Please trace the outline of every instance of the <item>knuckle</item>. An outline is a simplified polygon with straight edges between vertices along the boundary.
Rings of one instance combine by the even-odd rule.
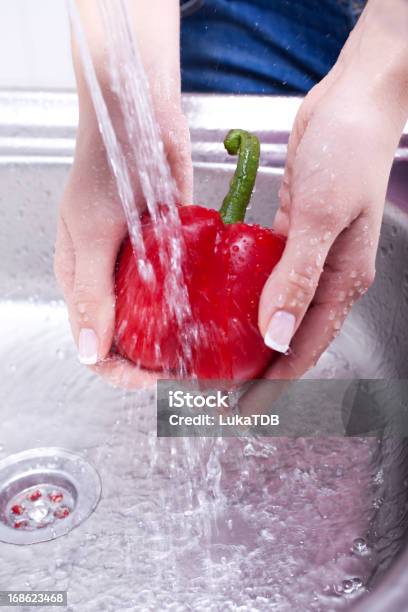
[[[73,297],[73,302],[79,312],[86,312],[95,308],[99,301],[100,301],[95,289],[95,286],[87,286],[82,284],[80,285],[76,284]]]
[[[316,289],[317,283],[316,273],[310,267],[306,267],[303,271],[292,270],[289,274],[289,281],[291,286],[295,291],[297,298],[303,300],[310,300],[314,295]]]
[[[338,234],[344,227],[347,223],[344,212],[343,212],[336,206],[331,204],[327,205],[327,198],[323,197],[317,203],[310,198],[305,199],[305,201],[299,203],[299,214],[302,219],[303,226],[305,220],[309,226],[315,228],[317,235],[322,235],[328,232],[335,234]]]
[[[361,295],[367,291],[371,287],[374,282],[376,273],[375,267],[374,265],[370,266],[365,266],[358,271],[353,273],[353,286],[357,291],[357,293]]]
[[[290,193],[290,189],[288,181],[284,178],[280,187],[279,191],[280,209],[283,213],[288,214],[290,207],[291,200]]]
[[[72,273],[70,265],[67,263],[66,259],[63,258],[59,252],[57,252],[54,257],[53,264],[53,272],[59,286],[64,293],[68,288],[72,281]]]
[[[365,274],[365,286],[367,290],[371,287],[375,280],[376,272],[375,267],[373,266],[369,268],[368,268]]]
[[[115,307],[115,297],[112,286],[105,284],[81,282],[76,281],[74,287],[72,298],[72,301],[77,310],[81,313],[85,313],[98,310],[101,307]]]
[[[343,282],[344,290],[340,289],[337,293],[337,301],[348,305],[349,310],[355,301],[356,301],[366,293],[372,285],[375,279],[375,268],[366,268],[359,271],[354,270],[352,271],[348,282]]]
[[[362,294],[368,291],[373,284],[375,280],[375,269],[374,267],[370,267],[363,271],[361,275],[361,289],[360,293]]]
[[[109,224],[105,224],[106,227],[101,228],[98,219],[92,218],[93,226],[91,227],[81,228],[75,237],[75,250],[81,254],[96,253],[100,254],[109,253],[116,244],[118,234],[120,237],[123,233],[123,224],[112,220]]]

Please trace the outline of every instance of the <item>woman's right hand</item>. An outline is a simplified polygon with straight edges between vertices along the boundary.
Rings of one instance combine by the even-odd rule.
[[[106,153],[76,47],[74,46],[74,61],[78,88],[80,115],[74,161],[63,196],[59,211],[57,237],[55,251],[55,273],[67,304],[72,332],[78,348],[79,359],[114,385],[132,387],[148,384],[158,378],[154,374],[140,370],[133,364],[110,353],[114,333],[115,317],[114,271],[118,252],[128,229]],[[192,202],[192,168],[188,125],[181,109],[180,76],[178,53],[178,1],[172,0],[164,6],[157,0],[142,1],[140,5],[146,9],[143,22],[144,30],[138,39],[142,57],[150,84],[153,107],[160,130],[168,162],[178,187],[180,202]],[[113,98],[98,50],[103,31],[99,29],[95,17],[97,10],[95,3],[80,2],[79,6],[99,78],[118,137],[125,149],[129,146],[123,126],[118,125],[116,102]],[[137,169],[130,168],[136,204],[141,211],[145,205],[138,178]],[[156,30],[157,22],[168,23],[166,34]],[[165,20],[162,10],[170,11]],[[161,21],[154,13],[160,9]],[[140,30],[140,20],[134,20]]]

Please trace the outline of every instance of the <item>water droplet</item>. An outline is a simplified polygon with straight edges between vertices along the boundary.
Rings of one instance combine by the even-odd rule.
[[[358,589],[362,588],[363,584],[362,578],[356,577],[352,579],[353,583],[354,583],[355,589]]]
[[[343,580],[342,585],[342,589],[344,593],[349,594],[353,592],[355,587],[353,581],[349,579],[345,579],[347,580]]]
[[[262,529],[260,533],[261,537],[266,540],[269,541],[275,541],[276,539],[276,537],[270,531],[266,529]]]
[[[367,543],[365,539],[361,537],[360,537],[353,539],[353,551],[357,554],[361,555],[365,554],[368,550],[368,548]]]

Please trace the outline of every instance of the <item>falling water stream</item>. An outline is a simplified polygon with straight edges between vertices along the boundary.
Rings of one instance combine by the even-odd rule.
[[[11,405],[7,385],[2,389],[3,425],[0,451],[2,455],[26,445],[27,430],[38,445],[60,445],[80,451],[90,459],[101,473],[104,493],[99,508],[83,529],[74,530],[68,537],[20,551],[4,546],[0,578],[10,588],[21,588],[23,578],[27,587],[69,589],[70,611],[218,611],[315,610],[328,611],[348,607],[364,590],[377,560],[371,542],[366,539],[379,497],[376,464],[377,442],[373,439],[318,438],[314,439],[190,438],[158,439],[156,433],[154,394],[150,389],[119,395],[76,363],[61,305],[22,304],[17,326],[13,323],[17,307],[3,310],[1,331],[10,368],[16,362],[29,390],[29,381],[42,380],[42,397],[51,398],[45,405],[40,397],[15,394]],[[136,167],[149,214],[155,219],[164,259],[169,262],[166,290],[174,312],[186,326],[179,371],[188,359],[194,329],[189,328],[190,308],[179,265],[184,252],[176,207],[177,197],[150,102],[148,86],[127,17],[126,3],[122,0],[100,0],[101,18],[105,25],[111,86],[119,102],[129,140],[135,147],[125,157],[100,89],[74,0],[69,2],[70,16],[101,131],[140,270],[147,282],[155,282],[141,238],[139,211],[135,205],[129,159]],[[19,349],[25,342],[37,347],[44,360],[29,354],[22,361]],[[16,371],[10,369],[8,384],[13,385]],[[165,219],[159,203],[168,205]],[[13,430],[17,418],[25,425]]]
[[[184,281],[181,264],[184,246],[177,206],[177,189],[168,165],[162,140],[153,112],[148,83],[132,33],[126,2],[122,1],[101,0],[98,4],[105,30],[109,60],[109,73],[111,90],[117,97],[130,152],[125,153],[117,136],[98,81],[77,8],[74,1],[69,2],[70,15],[83,64],[85,75],[92,98],[102,138],[104,142],[109,162],[116,181],[117,191],[125,213],[127,224],[139,270],[146,283],[155,283],[153,270],[146,256],[139,217],[140,211],[135,197],[131,179],[132,167],[136,168],[144,201],[150,216],[154,221],[154,226],[160,249],[160,259],[166,270],[164,289],[169,308],[169,315],[178,321],[182,336],[181,354],[177,356],[178,373],[182,375],[188,368],[191,357],[190,353],[195,330],[191,323],[191,312],[187,290]]]

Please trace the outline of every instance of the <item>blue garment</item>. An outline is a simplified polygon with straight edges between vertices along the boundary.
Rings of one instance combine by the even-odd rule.
[[[204,0],[203,7],[182,19],[181,40],[182,87],[184,92],[206,92],[256,94],[303,94],[324,77],[335,62],[357,18],[359,5],[363,0]]]

